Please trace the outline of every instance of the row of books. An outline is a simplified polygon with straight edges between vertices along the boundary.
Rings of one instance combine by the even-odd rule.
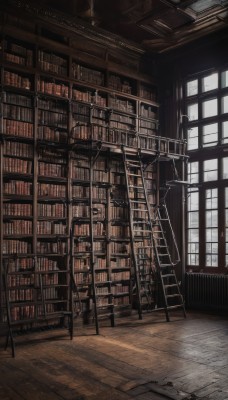
[[[5,70],[4,71],[4,84],[7,85],[12,86],[23,89],[30,90],[31,90],[32,86],[30,78],[27,77],[22,75]]]
[[[62,255],[66,253],[66,242],[64,241],[51,242],[38,240],[37,243],[37,253],[40,254],[51,254]]]
[[[66,198],[67,193],[67,189],[65,185],[61,185],[46,183],[38,183],[38,196],[47,197],[57,197]]]
[[[146,105],[141,105],[140,111],[142,112],[140,113],[142,117],[156,119],[157,115],[157,114],[153,107]]]
[[[130,271],[129,270],[127,271],[112,272],[111,274],[111,280],[113,281],[130,280]],[[117,286],[116,287],[117,289]]]
[[[74,62],[72,64],[72,69],[73,77],[78,80],[84,81],[90,83],[101,86],[104,86],[104,73],[90,68],[85,67]]]
[[[3,203],[3,214],[7,216],[8,215],[19,217],[21,216],[25,217],[26,216],[28,217],[33,215],[32,212],[32,204],[26,203]]]
[[[34,162],[18,158],[12,158],[7,156],[7,157],[4,158],[4,170],[3,168],[4,173],[15,173],[26,174],[30,174],[32,173],[33,163]]]
[[[44,203],[38,203],[37,207],[38,211],[38,217],[52,217],[65,218],[66,216],[66,210],[64,204],[58,203],[50,203],[52,204]]]
[[[3,192],[5,195],[9,194],[16,195],[31,196],[33,193],[33,187],[32,182],[30,182],[19,180],[11,180],[8,182],[4,182],[3,185]]]
[[[32,252],[32,245],[28,241],[15,239],[10,240],[8,239],[4,239],[3,242],[3,254],[31,254]]]
[[[37,221],[36,228],[36,230],[37,234],[44,235],[65,235],[66,233],[66,225],[62,223],[51,221]]]
[[[4,141],[4,143],[3,150],[5,155],[11,155],[25,158],[25,157],[29,158],[33,158],[34,153],[34,149],[33,146],[28,144],[16,141],[12,141],[6,140],[8,141]]]
[[[108,85],[110,89],[111,87],[111,89],[125,93],[132,94],[132,87],[130,83],[130,82],[125,79],[122,80],[119,76],[115,75],[111,75],[109,76]]]
[[[44,316],[44,310],[43,305],[36,305],[30,304],[32,305],[22,305],[12,306],[10,307],[11,319],[12,322],[27,320],[33,320],[36,318],[43,318]],[[48,314],[52,314],[56,311],[56,305],[51,303],[47,304],[45,304],[45,313]]]
[[[34,130],[33,124],[28,122],[16,121],[15,120],[3,119],[3,133],[8,135],[25,137],[28,138],[33,138],[33,134]]]
[[[83,186],[83,187],[75,185],[73,185],[72,190],[72,194],[73,198],[78,199],[89,199],[89,187]],[[104,188],[94,186],[93,189],[93,199],[95,199],[106,200],[107,194],[107,190]]]
[[[38,134],[38,139],[52,142],[61,143],[67,143],[68,139],[68,132],[61,129],[61,130],[55,127],[51,127],[39,125],[37,132]]]
[[[92,281],[91,276],[90,274],[85,272],[86,273],[80,273],[74,274],[75,283],[78,285],[90,285]]]
[[[39,165],[38,171],[39,175],[45,176],[58,177],[66,177],[66,167],[63,165],[47,163],[45,162],[39,161],[38,167]]]
[[[62,83],[51,82],[42,78],[39,78],[37,84],[37,90],[43,93],[49,94],[50,95],[59,96],[67,98],[69,97],[69,88],[66,84]]]
[[[67,129],[68,123],[68,118],[67,114],[64,114],[56,112],[52,112],[46,111],[39,109],[38,118],[38,120],[39,124],[43,125],[47,125],[54,126],[57,128],[63,128]]]
[[[24,57],[32,56],[33,53],[32,50],[29,49],[22,45],[17,43],[11,39],[7,39],[3,41],[3,44],[4,52],[9,51],[13,53],[17,54]]]
[[[106,106],[107,108],[107,98],[103,96],[98,94],[97,91],[86,89],[81,89],[77,88],[77,89],[73,87],[72,92],[72,99],[75,100],[97,105],[105,108]]]
[[[112,288],[112,294],[115,296],[122,294],[126,294],[126,292],[129,296],[130,292],[130,288],[129,285],[125,285],[119,284],[117,285],[113,285]],[[127,278],[126,280],[128,280]]]
[[[32,221],[26,220],[12,220],[8,222],[4,222],[3,227],[3,234],[6,235],[19,235],[17,234],[24,235],[31,235],[32,233]]]
[[[32,108],[33,106],[32,98],[29,96],[20,95],[16,93],[7,92],[3,92],[2,95],[2,99],[4,103],[13,104],[19,106],[25,107]]]
[[[113,256],[110,261],[110,268],[113,269],[118,268],[116,269],[121,268],[130,268],[131,264],[131,262],[130,258],[125,258],[117,257],[113,258]]]
[[[33,122],[33,110],[29,108],[10,104],[5,104],[3,110],[3,117],[9,119],[17,120],[25,122]]]
[[[110,97],[109,102],[109,107],[119,110],[123,112],[131,113],[135,113],[136,110],[135,109],[134,103],[131,102],[127,100],[123,100],[116,97]]]
[[[40,50],[38,52],[38,62],[41,69],[46,72],[60,75],[64,75],[66,76],[68,71],[67,60],[52,53],[48,53]]]
[[[35,278],[34,277],[34,273],[25,274],[21,274],[15,273],[17,274],[8,274],[7,277],[7,282],[9,287],[12,288],[19,286],[30,286],[34,285]]]
[[[121,297],[115,297],[113,300],[113,302],[114,306],[118,307],[119,306],[125,306],[123,305],[128,306],[129,304],[129,296],[125,296]]]
[[[110,230],[110,236],[112,236],[122,238],[128,238],[129,236],[129,226],[119,226],[111,225]]]

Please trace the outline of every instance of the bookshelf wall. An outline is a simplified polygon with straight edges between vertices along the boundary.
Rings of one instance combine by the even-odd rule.
[[[70,254],[72,258],[73,277],[79,291],[78,305],[85,320],[93,318],[94,286],[96,290],[97,308],[109,315],[131,309],[133,297],[128,208],[126,196],[126,185],[121,154],[122,145],[136,153],[140,147],[149,156],[154,156],[165,149],[166,140],[157,136],[158,118],[157,88],[150,78],[146,78],[138,72],[117,73],[118,66],[111,63],[86,62],[74,46],[76,40],[55,28],[53,35],[40,24],[23,24],[23,18],[1,13],[1,79],[0,83],[1,97],[1,161],[0,168],[1,190],[0,224],[1,266],[8,265],[8,284],[12,320],[16,323],[20,321],[28,323],[40,317],[51,318],[70,309]],[[156,165],[152,164],[148,170],[146,178],[151,195],[151,205],[156,203],[157,184]],[[177,143],[175,149],[180,155],[183,149],[181,143]],[[4,305],[4,290],[0,296]]]

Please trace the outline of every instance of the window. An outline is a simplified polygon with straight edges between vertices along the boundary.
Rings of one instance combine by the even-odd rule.
[[[189,159],[188,164],[187,179],[193,186],[188,187],[187,194],[187,268],[199,271],[214,271],[225,272],[225,265],[228,269],[228,116],[228,68],[223,70],[199,74],[193,78],[186,81],[184,95],[186,107],[185,111],[188,116],[185,128],[187,143],[187,148]]]
[[[228,267],[228,187],[226,187],[225,190],[225,263],[227,269]]]

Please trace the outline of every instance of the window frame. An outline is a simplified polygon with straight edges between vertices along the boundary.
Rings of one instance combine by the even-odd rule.
[[[199,266],[189,264],[188,239],[188,209],[186,208],[186,270],[211,273],[223,273],[227,272],[226,263],[226,250],[225,246],[228,241],[226,237],[225,206],[225,188],[228,187],[228,177],[223,179],[222,172],[223,158],[228,157],[228,135],[226,139],[227,143],[223,140],[223,125],[228,126],[228,113],[222,113],[222,98],[228,95],[228,66],[201,72],[187,77],[183,83],[183,92],[184,114],[187,115],[189,104],[198,104],[198,120],[189,121],[188,118],[183,118],[183,126],[184,136],[187,141],[189,129],[194,128],[198,128],[198,148],[190,149],[187,148],[187,154],[189,158],[188,162],[199,162],[199,182],[198,186],[199,194]],[[218,266],[206,266],[206,189],[218,188]],[[218,180],[204,181],[204,161],[218,159]],[[204,127],[211,124],[218,124],[217,135],[219,140],[208,145],[203,144],[204,137],[203,134]],[[214,98],[218,98],[218,114],[203,118],[203,103]],[[211,90],[203,91],[203,79],[213,73],[218,73],[218,88]],[[187,83],[197,80],[198,89],[198,93],[191,96],[187,95]],[[223,87],[225,72],[227,77],[227,87]],[[188,196],[188,190],[185,195]],[[186,205],[188,200],[186,198]],[[227,121],[227,124],[223,123]]]

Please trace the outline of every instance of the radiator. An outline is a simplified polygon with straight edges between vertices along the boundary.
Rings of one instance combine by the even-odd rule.
[[[190,308],[220,311],[228,311],[228,275],[202,274],[204,273],[186,273],[185,286],[185,296],[186,307]]]

